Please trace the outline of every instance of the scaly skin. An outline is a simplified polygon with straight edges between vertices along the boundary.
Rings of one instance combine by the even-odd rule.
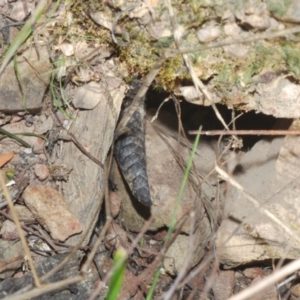
[[[149,188],[146,167],[145,139],[144,124],[145,114],[144,101],[141,101],[140,105],[136,109],[126,124],[126,130],[116,140],[114,148],[115,157],[123,175],[132,193],[137,199],[140,202],[149,208],[152,204]],[[126,110],[124,112],[126,115]]]

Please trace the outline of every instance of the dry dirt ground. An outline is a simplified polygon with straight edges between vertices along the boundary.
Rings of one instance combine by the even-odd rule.
[[[0,166],[1,170],[0,227],[0,299],[299,299],[300,203],[299,171],[300,167],[299,133],[300,55],[299,41],[300,5],[299,0],[236,0],[162,1],[158,0],[130,1],[60,1],[0,0],[1,56],[0,77]],[[146,93],[145,140],[148,179],[152,204],[150,208],[138,202],[132,194],[114,158],[113,151],[116,130],[124,104],[142,92]],[[113,258],[120,249],[125,249],[126,265],[122,287],[117,297],[109,298],[111,287],[115,288]],[[200,143],[194,144],[195,134],[201,126]]]

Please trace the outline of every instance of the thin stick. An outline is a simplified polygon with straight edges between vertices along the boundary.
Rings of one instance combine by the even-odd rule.
[[[216,164],[215,169],[220,177],[242,192],[249,201],[257,208],[270,219],[283,229],[288,235],[294,239],[299,243],[300,243],[300,239],[294,231],[280,220],[279,218],[267,209],[263,207],[261,203],[251,195],[245,191],[245,189],[232,177],[217,165]]]
[[[298,259],[276,271],[271,275],[261,280],[252,286],[229,298],[228,300],[235,300],[250,299],[255,295],[274,284],[275,284],[282,279],[291,274],[299,270],[300,268],[300,259]]]
[[[102,205],[102,201],[99,201],[99,203],[98,207],[94,212],[88,225],[80,240],[77,244],[67,256],[64,260],[52,269],[47,273],[41,277],[41,280],[44,281],[60,270],[71,258],[80,248],[81,245],[85,239],[88,234],[89,231],[99,211],[100,206]],[[28,292],[26,291],[32,287],[32,283],[23,288],[7,298],[7,300],[20,300],[22,295],[22,299],[26,299],[31,298],[32,293],[34,293],[35,289]],[[56,289],[56,285],[60,283],[60,281],[54,284],[53,285],[53,289]],[[52,287],[52,283],[46,286],[48,289]],[[84,277],[84,274],[79,276],[83,281]],[[102,199],[104,194],[103,190],[100,198]],[[63,286],[64,282],[63,280],[61,286]],[[73,279],[76,280],[77,276]],[[72,281],[72,278],[68,279]]]
[[[195,229],[195,213],[193,210],[190,214],[191,220],[190,229],[189,246],[189,250],[186,252],[187,256],[184,263],[172,285],[168,291],[163,295],[162,295],[160,299],[171,299],[176,290],[179,290],[179,284],[182,279],[185,278],[192,264],[192,257],[191,253],[194,253],[196,244],[194,233]]]
[[[12,199],[8,191],[4,180],[2,171],[0,171],[0,184],[2,188],[7,201],[8,206],[10,210],[15,224],[24,250],[28,260],[33,276],[35,283],[36,286],[40,288],[41,287],[41,283],[36,271],[30,252],[27,242],[22,231],[21,225],[14,207]]]
[[[170,49],[169,56],[169,57],[178,54],[190,53],[194,52],[198,52],[209,49],[221,47],[236,44],[246,43],[250,43],[256,41],[266,39],[272,39],[278,37],[284,37],[288,35],[288,34],[292,34],[300,32],[300,26],[297,26],[278,31],[264,33],[262,34],[257,34],[254,36],[246,38],[234,39],[228,41],[218,42],[212,43],[207,45],[192,47],[187,48],[189,49],[171,50]]]
[[[151,224],[153,221],[153,216],[151,216],[145,223],[139,233],[136,237],[134,241],[132,243],[129,249],[126,249],[127,253],[127,255],[123,258],[125,259],[120,260],[118,264],[109,271],[107,272],[105,278],[102,280],[101,285],[100,283],[91,295],[90,294],[89,300],[94,300],[100,292],[103,287],[103,284],[105,284],[108,282],[112,275],[119,266],[120,265],[129,257],[135,248],[138,244],[138,243],[148,229]],[[121,294],[120,299],[123,299]]]
[[[81,273],[84,274],[87,272],[90,265],[94,258],[99,248],[99,247],[103,241],[103,240],[105,237],[105,235],[112,221],[112,218],[110,217],[108,218],[107,219],[105,225],[102,230],[100,235],[99,236],[87,258],[87,261],[86,261],[81,269]]]
[[[62,287],[77,283],[83,280],[83,276],[79,275],[77,275],[77,276],[63,280],[50,284],[45,285],[38,289],[34,289],[26,293],[19,295],[15,295],[9,296],[4,299],[8,300],[20,300],[31,299],[38,296],[46,293],[49,292],[57,290]]]
[[[274,136],[295,135],[300,135],[300,130],[212,130],[210,131],[201,131],[201,134],[204,135],[210,136],[223,135],[255,135]],[[195,130],[187,132],[191,135],[196,135],[200,132],[199,131]]]

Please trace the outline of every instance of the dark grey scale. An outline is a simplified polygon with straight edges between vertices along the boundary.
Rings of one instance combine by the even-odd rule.
[[[145,140],[144,123],[145,112],[144,109],[144,103],[141,103],[141,107],[137,109],[128,122],[126,126],[127,129],[125,133],[119,137],[115,143],[114,151],[116,159],[123,175],[134,197],[145,206],[150,207],[152,203],[150,195],[146,166]],[[126,114],[126,108],[124,112]]]

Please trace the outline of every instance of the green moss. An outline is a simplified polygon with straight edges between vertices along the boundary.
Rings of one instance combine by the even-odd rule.
[[[227,85],[231,85],[234,83],[235,79],[234,67],[230,64],[228,64],[220,65],[222,64],[218,65],[217,64],[216,68],[218,71],[217,75],[214,77],[217,86],[224,85],[229,86]]]
[[[213,78],[213,87],[222,93],[226,99],[233,85],[241,91],[245,91],[253,81],[253,76],[257,75],[264,71],[287,70],[300,80],[300,51],[295,44],[268,40],[256,42],[251,45],[247,44],[249,48],[248,54],[241,59],[228,54],[221,48],[212,49],[189,54],[196,72],[203,81]],[[144,27],[140,24],[138,19],[129,18],[126,12],[118,22],[118,25],[126,37],[122,41],[126,43],[127,47],[120,47],[113,43],[110,31],[94,23],[88,16],[88,11],[92,9],[104,12],[108,15],[116,13],[111,7],[103,5],[101,1],[92,0],[86,1],[75,0],[71,8],[74,25],[78,24],[82,31],[78,32],[75,26],[60,28],[59,34],[66,36],[70,39],[76,39],[95,40],[99,43],[108,44],[114,48],[128,71],[128,79],[134,75],[145,76],[166,49],[175,48],[173,36],[170,36],[155,40]],[[172,3],[174,8],[178,25],[186,29],[181,41],[181,47],[188,48],[199,44],[196,33],[202,24],[210,20],[221,20],[225,10],[243,10],[246,2],[241,0],[233,3],[229,3],[223,0],[174,0]],[[190,80],[190,76],[184,63],[182,56],[178,55],[165,63],[155,81],[155,88],[170,91],[174,89],[175,85],[186,79]],[[279,16],[284,15],[293,0],[266,0],[269,10]],[[155,13],[158,18],[166,13],[165,5],[159,5],[155,9]],[[166,22],[165,29],[171,29],[170,24],[166,21],[162,22]],[[255,0],[254,3],[261,3],[261,0]]]
[[[284,16],[286,13],[289,7],[293,0],[266,0],[266,3],[269,10],[274,14],[280,17]]]
[[[298,79],[300,79],[300,53],[299,44],[285,44],[282,48],[282,56],[284,60],[289,71]]]

